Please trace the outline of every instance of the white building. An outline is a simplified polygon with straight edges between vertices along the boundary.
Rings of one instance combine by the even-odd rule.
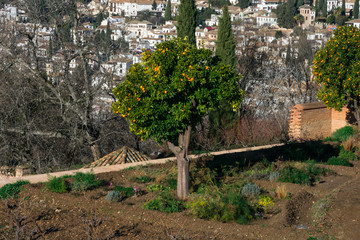
[[[266,14],[256,17],[257,25],[260,26],[273,26],[277,25],[277,17],[275,13],[266,13]]]

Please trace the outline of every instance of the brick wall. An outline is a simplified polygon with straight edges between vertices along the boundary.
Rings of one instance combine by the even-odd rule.
[[[348,110],[345,106],[342,111],[339,112],[333,109],[327,109],[325,105],[320,102],[313,103],[299,104],[292,107],[290,111],[289,128],[289,132],[288,132],[290,139],[306,138],[307,139],[320,139],[330,135],[330,134],[338,129],[347,125],[346,117],[348,112]]]

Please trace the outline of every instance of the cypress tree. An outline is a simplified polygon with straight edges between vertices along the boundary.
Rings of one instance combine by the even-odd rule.
[[[152,4],[152,10],[156,10],[157,8],[157,4],[155,0],[154,0]]]
[[[354,10],[353,15],[354,15],[354,19],[358,19],[359,17],[359,0],[355,0]]]
[[[291,0],[288,0],[286,4],[285,17],[285,28],[293,28],[295,25],[295,21],[294,16],[296,15],[296,11],[295,2]]]
[[[171,0],[168,0],[166,5],[165,14],[165,19],[166,21],[171,20],[172,20],[172,13],[171,8],[172,8],[171,4]]]
[[[327,0],[324,0],[322,8],[322,17],[327,17]]]
[[[177,33],[178,37],[183,38],[187,38],[189,43],[190,43],[196,46],[195,30],[196,26],[196,13],[197,11],[194,0],[181,0],[179,7],[179,11],[177,20],[178,22],[177,29]]]
[[[341,11],[341,15],[345,16],[346,14],[345,1],[346,0],[342,0],[342,6]]]
[[[217,35],[216,48],[215,55],[220,57],[222,61],[222,62],[235,68],[236,66],[235,46],[236,46],[234,39],[233,32],[231,26],[231,21],[227,6],[226,4],[223,8],[223,15],[219,20],[218,37]]]

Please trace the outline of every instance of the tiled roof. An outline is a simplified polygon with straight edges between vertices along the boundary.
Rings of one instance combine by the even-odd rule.
[[[133,163],[137,162],[148,161],[149,159],[148,157],[133,149],[125,146],[124,147],[109,154],[86,166],[83,168],[90,168],[102,166],[114,165],[128,163]]]

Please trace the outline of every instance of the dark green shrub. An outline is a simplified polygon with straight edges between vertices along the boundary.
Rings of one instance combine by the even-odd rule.
[[[170,213],[179,212],[183,210],[184,206],[183,202],[176,200],[175,196],[171,192],[164,190],[166,191],[162,191],[158,192],[158,196],[156,198],[149,201],[144,204],[143,207],[144,209],[153,210]]]
[[[58,177],[48,175],[48,182],[45,183],[45,187],[51,191],[57,193],[64,193],[70,191],[69,184],[64,180],[69,177],[68,176]]]
[[[326,138],[325,140],[334,141],[338,141],[340,142],[345,141],[351,136],[354,134],[354,130],[353,127],[349,126],[346,126],[337,130],[332,134],[330,138]]]
[[[135,195],[135,193],[134,188],[130,187],[116,186],[113,189],[113,191],[116,191],[121,193],[125,196],[127,197],[131,197]]]
[[[353,152],[342,149],[340,151],[339,157],[345,159],[349,161],[357,161],[358,159],[355,153]]]
[[[79,192],[93,189],[100,186],[102,182],[101,180],[96,179],[95,175],[92,173],[86,173],[78,172],[72,177],[74,178],[74,182],[72,183],[71,188],[73,191],[77,191]]]
[[[341,157],[333,157],[329,159],[327,163],[327,164],[332,165],[348,166],[349,167],[351,166],[350,162],[346,159]]]
[[[204,194],[196,194],[191,197],[187,206],[194,215],[200,218],[205,219],[210,219],[223,222],[228,222],[233,221],[241,224],[245,224],[249,222],[252,218],[252,210],[248,203],[241,194],[239,190],[240,189],[238,185],[229,185],[227,189],[215,187],[210,187],[206,188]]]
[[[107,201],[114,202],[119,202],[123,200],[123,199],[127,197],[125,196],[124,196],[122,192],[116,191],[112,191],[108,193],[105,198]]]
[[[294,167],[290,166],[288,166],[281,170],[280,171],[280,176],[278,181],[283,182],[295,183],[296,184],[309,185],[309,186],[316,180],[311,178],[313,177],[309,175],[307,171],[298,169]]]
[[[20,180],[16,182],[11,184],[7,184],[0,188],[0,199],[12,198],[16,198],[18,193],[21,191],[21,187],[24,185],[29,184],[29,181],[26,181]]]
[[[241,191],[241,195],[242,194],[246,196],[255,196],[260,195],[260,188],[254,183],[248,182],[250,183],[245,184],[242,189]]]

